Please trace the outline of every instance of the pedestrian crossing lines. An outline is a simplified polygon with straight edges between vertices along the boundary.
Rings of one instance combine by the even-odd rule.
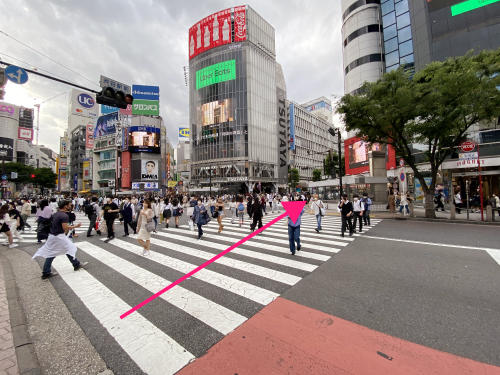
[[[53,265],[69,288],[112,339],[137,367],[129,373],[142,372],[150,374],[174,374],[191,361],[204,355],[209,348],[287,290],[347,246],[355,237],[343,238],[334,234],[340,232],[340,217],[323,217],[323,231],[316,233],[316,218],[305,214],[302,218],[301,235],[302,249],[293,256],[289,252],[287,228],[282,220],[203,269],[139,310],[122,320],[119,316],[249,234],[250,220],[242,227],[230,223],[231,218],[224,218],[224,230],[218,235],[216,219],[203,227],[204,235],[201,240],[197,241],[197,231],[190,231],[187,225],[166,229],[163,224],[157,227],[158,233],[151,233],[151,254],[146,257],[141,255],[142,247],[138,245],[135,235],[109,241],[80,239],[74,243],[79,249],[77,256],[79,260],[91,262],[86,269],[74,273],[70,263],[63,257],[56,258]],[[120,356],[103,351],[101,355],[111,369],[118,373],[115,366],[119,366]],[[103,339],[94,330],[87,333],[92,343]],[[277,216],[269,214],[262,221],[268,222]],[[77,304],[67,303],[70,309],[77,309]]]

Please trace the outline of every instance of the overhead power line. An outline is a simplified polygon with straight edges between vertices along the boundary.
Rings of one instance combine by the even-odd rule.
[[[15,41],[32,50],[49,59],[50,60],[63,67],[83,78],[96,85],[98,86],[100,85],[96,83],[77,72],[73,70],[58,62],[39,51],[14,38],[3,31],[0,30],[0,33],[3,34],[8,37]]]

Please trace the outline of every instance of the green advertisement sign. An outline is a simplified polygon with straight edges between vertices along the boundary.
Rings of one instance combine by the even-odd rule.
[[[475,9],[488,5],[498,2],[499,0],[468,0],[461,3],[452,6],[451,8],[452,16],[455,16]]]
[[[133,101],[132,108],[132,114],[135,115],[146,115],[159,116],[159,101],[134,99]]]
[[[221,82],[232,80],[236,78],[236,64],[234,59],[227,61],[212,65],[205,68],[201,69],[196,72],[196,89],[202,88],[206,86]]]

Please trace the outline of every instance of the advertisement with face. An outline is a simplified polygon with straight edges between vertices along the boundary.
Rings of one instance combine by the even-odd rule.
[[[118,121],[118,112],[109,114],[98,117],[94,129],[94,139],[104,136],[116,133],[116,125]]]
[[[348,146],[348,154],[349,168],[351,169],[366,166],[369,164],[368,153],[370,151],[386,151],[386,146],[378,143],[370,144],[366,142],[362,141],[358,141]]]
[[[224,100],[216,101],[204,104],[202,104],[201,108],[202,122],[202,126],[213,125],[218,124],[229,121],[233,121],[233,119],[230,115],[230,109],[231,99],[226,99]]]
[[[129,139],[128,137],[128,150],[131,152],[142,152],[161,153],[160,142],[160,129],[158,128],[143,126],[132,126],[128,128]]]
[[[156,160],[143,160],[141,163],[141,179],[146,181],[157,180],[158,180],[158,161]]]

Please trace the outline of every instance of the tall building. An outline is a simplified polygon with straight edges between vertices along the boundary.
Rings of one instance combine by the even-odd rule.
[[[190,168],[190,147],[191,145],[189,141],[182,141],[177,145],[176,152],[176,172],[178,176],[178,181],[182,181],[184,186],[189,186],[191,169]]]
[[[241,6],[220,11],[209,16],[194,25],[189,31],[189,96],[191,184],[190,192],[209,190],[210,185],[213,191],[239,193],[258,191],[275,191],[286,186],[288,158],[286,88],[281,68],[276,61],[274,28],[249,6]]]
[[[299,170],[300,176],[300,180],[305,181],[312,180],[313,172],[314,169],[319,169],[323,172],[323,161],[329,150],[336,151],[333,149],[334,143],[332,137],[327,130],[332,126],[331,117],[324,113],[324,111],[331,111],[331,102],[327,99],[323,97],[302,105],[289,100],[290,126],[291,143],[290,148],[291,152],[290,156],[293,161],[293,167]]]

